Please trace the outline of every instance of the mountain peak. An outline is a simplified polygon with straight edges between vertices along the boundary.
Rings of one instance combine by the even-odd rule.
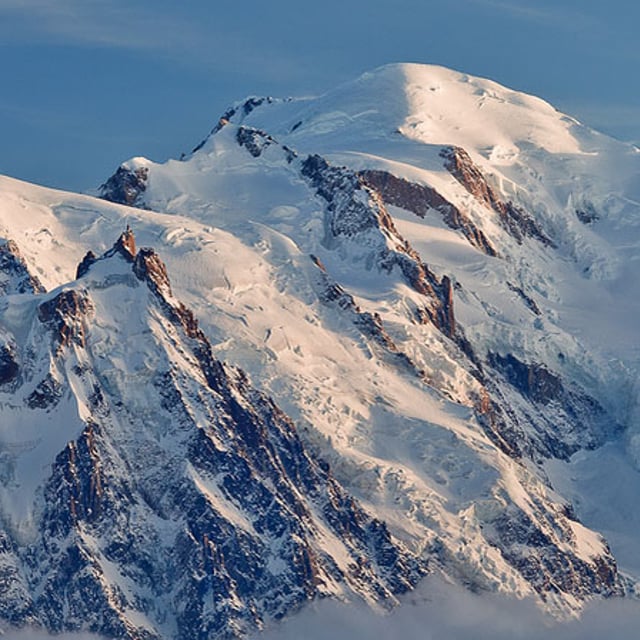
[[[127,225],[126,229],[119,237],[114,245],[112,251],[115,251],[119,253],[128,261],[134,262],[136,255],[136,248],[135,239],[133,231],[129,225]]]
[[[588,478],[608,478],[605,456],[625,464],[635,448],[640,280],[636,274],[639,153],[585,129],[536,98],[438,66],[397,64],[379,68],[318,98],[294,100],[250,98],[229,110],[204,144],[189,156],[161,164],[138,158],[126,162],[103,186],[103,200],[0,181],[0,231],[16,242],[0,244],[0,517],[0,588],[0,622],[39,624],[51,630],[79,629],[133,639],[243,636],[319,597],[358,598],[386,607],[430,570],[469,588],[534,597],[546,610],[570,616],[589,599],[633,592],[628,576],[638,565],[636,522],[595,517],[603,487],[614,493],[624,483],[611,481],[588,496],[574,481],[581,464],[595,463]],[[626,505],[619,494],[612,501],[618,513],[633,513],[637,490]],[[28,273],[41,275],[51,293],[28,286]],[[611,534],[611,548],[597,530]]]

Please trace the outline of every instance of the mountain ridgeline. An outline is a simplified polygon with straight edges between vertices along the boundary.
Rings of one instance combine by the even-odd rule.
[[[637,150],[591,131],[536,98],[438,67],[391,64],[317,99],[251,98],[230,108],[193,153],[160,165],[139,157],[124,163],[99,189],[100,198],[55,192],[3,178],[0,187],[0,628],[38,628],[52,633],[83,631],[132,640],[247,637],[323,597],[366,604],[389,611],[429,573],[471,589],[531,598],[554,616],[573,616],[592,598],[634,596],[633,559],[607,541],[580,511],[589,498],[563,492],[575,458],[633,442],[637,330],[634,325],[640,282],[626,267],[636,241],[637,205],[628,186],[640,172]],[[608,307],[590,304],[606,295]]]

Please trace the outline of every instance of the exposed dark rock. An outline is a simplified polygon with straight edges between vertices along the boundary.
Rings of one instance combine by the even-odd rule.
[[[71,630],[81,620],[84,629],[108,636],[133,639],[162,637],[161,633],[136,628],[128,619],[132,610],[159,624],[169,616],[177,625],[177,638],[242,636],[262,626],[267,619],[283,617],[336,582],[384,604],[415,585],[428,567],[391,536],[385,524],[369,515],[334,479],[327,464],[310,457],[289,418],[268,397],[252,388],[244,372],[227,368],[214,358],[212,346],[187,308],[171,298],[165,267],[151,249],[140,249],[131,268],[153,293],[160,312],[178,331],[171,330],[171,341],[203,376],[181,371],[170,364],[156,373],[153,388],[160,401],[149,400],[155,410],[165,411],[172,444],[164,448],[133,409],[109,400],[109,390],[95,381],[89,373],[78,372],[91,405],[105,408],[93,412],[82,433],[59,454],[46,487],[41,540],[29,547],[39,622],[52,632]],[[322,529],[336,537],[350,561],[339,566],[324,549]],[[62,310],[68,315],[82,304],[74,299],[45,307],[41,315],[48,321]],[[117,568],[140,597],[121,592],[104,565]],[[174,527],[175,537],[163,533],[166,527]],[[91,547],[85,543],[87,535],[97,542]],[[135,446],[124,446],[128,438],[135,438]],[[159,531],[153,528],[153,522],[164,523]]]
[[[523,363],[510,353],[505,356],[495,353],[489,353],[488,359],[490,364],[501,372],[512,385],[533,401],[545,404],[557,399],[563,394],[564,387],[560,378],[547,369],[544,365]]]
[[[510,290],[518,294],[525,304],[535,315],[540,316],[542,312],[537,304],[534,299],[527,295],[523,289],[507,281],[507,285]]]
[[[511,354],[504,355],[488,353],[488,363],[507,382],[520,393],[519,400],[515,403],[499,383],[499,378],[493,382],[486,381],[493,397],[493,415],[499,430],[504,429],[502,436],[514,448],[532,458],[551,457],[566,459],[580,449],[594,449],[623,428],[609,415],[599,402],[575,384],[568,384],[558,375],[543,365],[534,363],[526,364]]]
[[[247,149],[254,158],[260,157],[264,150],[270,146],[275,145],[279,146],[285,154],[285,159],[289,165],[297,157],[297,153],[285,145],[281,145],[271,136],[262,130],[244,126],[237,128],[236,139],[239,145]]]
[[[486,388],[482,388],[480,397],[475,401],[474,410],[478,423],[489,438],[500,450],[515,460],[519,460],[524,456],[534,457],[534,448],[521,425],[512,412],[505,414],[505,410],[490,395]]]
[[[425,316],[451,339],[455,336],[456,328],[453,311],[453,299],[450,279],[439,280],[421,260],[419,255],[399,233],[378,192],[366,183],[360,175],[344,167],[332,167],[322,156],[313,155],[306,158],[301,167],[301,174],[310,181],[319,196],[327,202],[327,229],[332,238],[356,239],[370,232],[378,233],[377,248],[371,250],[376,253],[374,259],[379,269],[390,272],[397,266],[407,282],[415,291],[425,296]],[[388,239],[394,248],[387,246]]]
[[[538,592],[545,599],[551,593],[568,593],[580,599],[596,594],[607,597],[624,595],[624,586],[619,576],[614,558],[606,547],[602,555],[597,556],[588,561],[570,552],[559,550],[574,542],[572,531],[565,516],[559,513],[554,515],[555,521],[545,526],[545,530],[523,511],[513,507],[492,523],[492,528],[495,533],[494,543],[501,548],[504,556]]]
[[[316,288],[320,301],[328,306],[336,306],[350,315],[353,323],[365,338],[372,341],[382,348],[393,364],[411,372],[421,378],[425,373],[419,370],[411,358],[400,350],[384,328],[382,320],[379,314],[362,311],[351,295],[329,276],[324,266],[313,254],[311,258],[320,271],[317,275]]]
[[[585,202],[581,207],[575,209],[576,215],[581,222],[585,224],[592,224],[600,219],[599,215],[593,204],[589,202]]]
[[[100,428],[90,421],[77,441],[70,442],[58,458],[55,465],[59,465],[63,478],[59,488],[63,498],[68,504],[68,520],[66,524],[69,530],[80,521],[84,521],[88,523],[96,522],[102,514],[102,504],[103,488],[105,480],[96,444],[95,431]],[[117,504],[112,506],[117,509]]]
[[[164,309],[166,314],[174,323],[182,328],[189,337],[204,340],[204,336],[192,311],[179,301],[173,301],[169,302],[167,298],[172,296],[171,287],[165,264],[152,248],[143,248],[138,252],[133,266],[133,270],[137,278],[147,283],[150,289],[157,297],[159,303]]]
[[[259,157],[265,149],[276,142],[271,136],[261,130],[245,127],[239,127],[236,134],[236,138],[239,145],[246,148],[250,152],[253,157]]]
[[[142,206],[142,197],[147,187],[149,172],[148,167],[140,167],[134,170],[131,169],[122,164],[113,175],[103,184],[99,188],[100,197],[109,201],[130,206]]]
[[[38,278],[30,273],[28,266],[21,253],[17,244],[12,240],[8,240],[4,241],[0,240],[0,295],[18,293],[44,293],[45,289]]]
[[[87,294],[76,290],[64,290],[52,298],[40,304],[37,309],[38,319],[52,330],[54,339],[58,351],[62,348],[75,344],[81,347],[85,347],[85,324],[86,318],[93,310],[93,304]]]
[[[171,288],[167,272],[166,267],[154,250],[150,248],[142,248],[135,257],[133,268],[135,275],[141,280],[146,281],[155,293],[160,294],[171,295]]]
[[[80,278],[85,275],[89,271],[91,266],[99,259],[94,252],[90,250],[87,253],[79,264],[76,271],[76,279]]]
[[[329,213],[328,226],[330,233],[334,236],[352,237],[371,229],[381,226],[388,229],[392,223],[387,213],[382,211],[376,211],[361,200],[354,198],[355,192],[360,191],[363,185],[355,173],[342,167],[332,167],[325,159],[318,155],[310,155],[302,162],[301,174],[310,181],[319,196],[323,198],[328,204],[327,208]]]
[[[27,581],[22,574],[22,567],[18,555],[18,548],[6,531],[0,529],[0,620],[13,627],[20,628],[28,625],[34,627],[38,624],[38,617],[28,587]]]
[[[444,222],[452,229],[461,231],[472,245],[490,256],[498,256],[497,252],[482,230],[477,227],[466,214],[442,196],[433,188],[414,183],[381,170],[365,170],[358,173],[371,186],[381,195],[385,203],[405,209],[423,218],[431,211],[436,211],[441,215]]]
[[[534,238],[546,246],[555,247],[555,243],[547,236],[537,221],[526,212],[512,203],[503,201],[465,150],[459,147],[444,147],[441,152],[441,156],[445,161],[444,166],[474,197],[497,213],[501,224],[506,231],[521,243],[525,237]]]
[[[274,98],[270,97],[251,97],[241,103],[231,107],[219,118],[218,122],[207,137],[203,140],[192,150],[192,154],[202,149],[208,140],[225,126],[230,123],[239,120],[238,124],[255,109],[263,104],[270,104],[274,102]]]
[[[128,225],[126,230],[121,234],[111,250],[106,254],[108,257],[114,253],[118,253],[129,262],[133,262],[136,256],[136,249],[135,238],[132,230]]]
[[[442,293],[440,297],[442,304],[439,308],[439,319],[442,330],[448,337],[453,338],[456,333],[456,323],[454,315],[454,310],[453,289],[451,281],[449,277],[444,274],[440,284]]]
[[[13,382],[18,376],[20,369],[18,362],[17,352],[15,343],[12,341],[4,341],[0,343],[0,386]]]
[[[60,382],[49,373],[36,387],[32,393],[28,397],[25,401],[28,407],[32,409],[49,409],[56,406],[63,394],[63,388]]]
[[[0,619],[38,624],[53,632],[82,629],[115,638],[155,640],[166,637],[167,621],[175,623],[174,638],[245,636],[338,585],[384,605],[413,586],[429,569],[428,564],[391,535],[385,523],[371,516],[335,479],[328,464],[310,454],[292,422],[268,397],[253,388],[246,375],[217,361],[213,348],[190,310],[173,298],[166,266],[151,248],[136,250],[133,232],[129,228],[100,260],[126,258],[133,275],[151,291],[156,340],[162,330],[186,367],[162,360],[139,401],[149,405],[130,407],[115,393],[111,383],[79,363],[62,363],[61,372],[73,364],[74,384],[92,415],[58,455],[43,491],[40,538],[4,553],[0,540],[0,587],[12,584],[25,602],[10,619],[0,606]],[[568,404],[566,424],[588,423],[586,410],[599,411],[574,389],[568,389],[559,376],[540,365],[528,365],[509,355],[489,354],[486,393],[478,399],[477,414],[490,438],[516,459],[554,450],[565,455],[579,438],[591,437],[591,428],[570,434],[560,419],[558,440],[571,436],[565,449],[551,440],[548,422],[535,433],[524,409],[535,406],[557,419],[557,406]],[[621,581],[608,551],[589,562],[575,556],[568,509],[552,516],[546,503],[530,515],[513,508],[486,524],[485,536],[543,597],[555,591],[580,597],[621,594]],[[379,315],[360,310],[353,296],[331,278],[319,259],[311,257],[317,267],[316,290],[323,303],[341,309],[369,344],[390,361],[420,375],[411,360],[397,348]],[[399,239],[392,224],[380,226],[382,206],[372,192],[370,201],[376,226],[365,229],[385,230],[410,269],[415,267],[435,301],[421,311],[457,342],[464,337],[453,316],[453,282],[446,276],[438,280]],[[85,324],[92,322],[89,293],[70,289],[39,305],[38,318],[55,332],[54,352],[64,360],[63,346],[85,346]],[[49,374],[25,402],[32,408],[52,409],[70,384]],[[333,200],[336,216],[354,200],[366,201],[346,173],[344,182],[355,187]],[[327,534],[341,546],[339,559],[328,550]],[[23,579],[22,562],[28,567],[29,582]],[[145,629],[132,621],[145,618]],[[132,288],[145,296],[145,286]]]
[[[80,278],[90,272],[93,265],[102,260],[118,255],[130,263],[134,263],[137,253],[135,238],[133,231],[128,224],[126,228],[118,238],[114,244],[109,250],[99,257],[92,251],[88,251],[82,260],[78,265],[76,271],[76,279]]]

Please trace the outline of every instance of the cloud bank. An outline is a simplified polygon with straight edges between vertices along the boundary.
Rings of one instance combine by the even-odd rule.
[[[587,607],[579,619],[560,622],[541,612],[531,600],[519,600],[493,595],[479,596],[432,578],[427,580],[417,593],[409,596],[401,606],[389,615],[382,616],[374,613],[363,606],[347,606],[327,601],[313,604],[297,616],[273,627],[263,634],[257,635],[251,640],[350,640],[354,638],[366,638],[370,640],[449,640],[538,640],[545,637],[561,640],[625,640],[636,637],[640,624],[640,602],[628,600],[599,601]]]
[[[444,583],[440,578],[426,578],[418,589],[404,597],[401,606],[385,615],[374,612],[364,604],[342,604],[332,600],[319,601],[310,604],[299,613],[279,623],[272,623],[265,632],[254,634],[250,640],[352,640],[359,638],[370,640],[496,640],[539,640],[546,637],[555,640],[626,640],[637,637],[637,631],[640,627],[640,601],[631,599],[616,599],[595,601],[586,607],[579,618],[561,622],[541,611],[532,600],[520,600],[498,595],[476,595],[461,587]],[[39,630],[7,631],[2,640],[110,640],[86,633],[51,635]]]

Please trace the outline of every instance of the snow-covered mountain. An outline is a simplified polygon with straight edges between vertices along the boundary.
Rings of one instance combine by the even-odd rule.
[[[539,99],[439,67],[391,64],[314,99],[250,98],[230,108],[190,155],[161,164],[137,157],[123,164],[94,197],[58,192],[0,177],[0,585],[0,619],[7,625],[36,625],[54,631],[83,629],[119,638],[238,637],[298,610],[309,599],[328,596],[387,608],[429,572],[471,588],[538,598],[541,608],[570,616],[592,597],[633,596],[640,571],[633,518],[606,518],[607,509],[628,507],[632,494],[615,488],[622,469],[628,486],[639,487],[640,452],[637,409],[639,278],[634,266],[640,241],[640,151],[590,130]]]

